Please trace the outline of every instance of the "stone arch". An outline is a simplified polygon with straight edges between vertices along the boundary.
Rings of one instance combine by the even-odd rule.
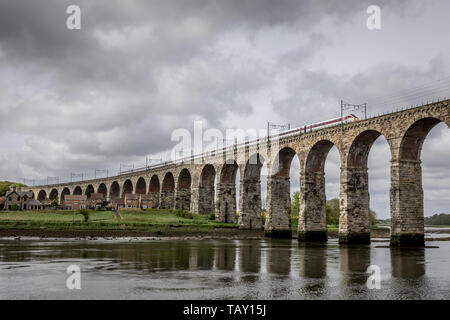
[[[158,208],[160,201],[160,184],[159,179],[157,175],[153,175],[150,180],[149,185],[149,189],[148,193],[151,197],[151,207],[154,208]]]
[[[176,200],[176,208],[180,208],[186,210],[190,210],[191,196],[191,186],[192,180],[191,175],[188,169],[184,168],[185,169],[182,169],[178,177],[177,186],[176,197],[175,202]]]
[[[429,132],[439,123],[443,121],[435,117],[425,117],[417,120],[408,127],[402,137],[399,146],[398,157],[392,161],[391,168],[391,186],[390,193],[391,215],[391,246],[424,246],[424,200],[422,184],[422,172],[420,156],[423,144]]]
[[[73,195],[81,195],[83,194],[82,189],[80,186],[76,186],[74,190]]]
[[[252,155],[251,155],[245,164],[241,181],[240,195],[239,199],[240,203],[239,207],[240,211],[238,223],[239,228],[246,229],[262,229],[261,204],[261,183],[260,179],[261,173],[261,169],[265,161],[262,155],[257,153]]]
[[[298,236],[298,240],[305,241],[315,240],[322,241],[327,241],[326,206],[325,181],[325,173],[324,171],[325,163],[328,153],[335,144],[329,140],[319,140],[312,146],[306,156],[305,167],[301,174],[299,225]],[[342,155],[338,147],[341,160]]]
[[[175,181],[172,172],[167,172],[164,176],[162,184],[161,193],[161,206],[167,208],[173,208],[174,204],[175,186]]]
[[[133,185],[130,179],[126,179],[123,185],[122,194],[122,199],[125,195],[126,194],[132,194],[133,192]]]
[[[268,236],[280,238],[292,238],[291,223],[291,210],[290,187],[290,169],[292,160],[296,155],[296,151],[289,147],[284,147],[277,154],[272,164],[268,181],[267,211],[265,227],[265,234]]]
[[[419,161],[420,157],[421,149],[426,137],[433,127],[442,121],[439,119],[432,117],[427,117],[416,121],[408,128],[402,138],[400,146],[399,155],[399,159],[404,160],[408,160]]]
[[[58,200],[58,190],[56,189],[52,189],[49,195],[49,199],[53,201],[54,200]]]
[[[60,201],[63,202],[65,198],[66,195],[70,195],[70,189],[66,187],[62,190],[61,194],[61,198]]]
[[[216,204],[215,209],[216,220],[227,223],[235,223],[236,217],[236,177],[239,167],[235,160],[227,160],[223,166],[220,172],[220,180],[217,186],[217,200]]]
[[[214,213],[215,209],[215,203],[214,199],[215,195],[215,186],[216,170],[212,164],[206,164],[203,168],[200,175],[199,194],[199,205],[198,210],[199,214],[207,214]]]
[[[47,195],[45,190],[40,190],[38,194],[37,200],[42,201],[46,199]]]
[[[111,200],[120,198],[120,186],[118,182],[116,181],[115,181],[111,184],[110,191],[110,198]]]
[[[97,193],[103,194],[103,198],[106,199],[107,199],[108,192],[107,187],[105,183],[100,183],[97,189]]]
[[[375,141],[383,134],[378,131],[369,129],[361,132],[351,141],[346,161],[341,169],[341,178],[339,207],[340,211],[339,222],[339,243],[370,243],[370,197],[369,192],[368,161],[370,150]]]
[[[136,194],[146,194],[147,192],[147,186],[144,178],[140,176],[136,183]]]
[[[89,200],[89,197],[90,199],[92,193],[95,193],[95,190],[92,184],[90,184],[86,187],[85,194]]]

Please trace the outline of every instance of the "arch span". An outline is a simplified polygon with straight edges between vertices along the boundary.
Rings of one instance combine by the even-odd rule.
[[[391,167],[391,187],[390,192],[391,214],[391,246],[424,246],[424,208],[423,204],[424,198],[422,184],[422,172],[420,156],[423,144],[428,134],[432,128],[442,121],[434,117],[425,117],[415,122],[409,126],[403,135],[399,146],[398,155],[392,162]]]
[[[112,200],[120,198],[121,193],[120,190],[120,186],[118,182],[116,181],[115,181],[111,184],[110,191],[110,199]]]
[[[215,203],[214,199],[215,195],[215,188],[214,183],[215,185],[216,172],[213,165],[207,163],[203,168],[201,172],[199,189],[198,212],[200,214],[209,214],[214,213],[215,209]]]
[[[144,178],[140,176],[136,183],[136,194],[146,194],[147,192],[147,186]]]
[[[267,213],[265,227],[265,235],[278,238],[292,238],[291,221],[291,210],[290,187],[290,178],[289,174],[292,160],[296,156],[296,152],[292,148],[286,147],[279,151],[272,164],[271,173],[268,178]]]
[[[190,172],[187,168],[183,168],[185,169],[182,169],[178,177],[176,196],[176,208],[180,208],[186,210],[190,210],[191,196],[191,181],[192,181]]]
[[[216,220],[227,223],[235,223],[236,217],[236,177],[239,167],[235,161],[227,160],[223,166],[220,172],[220,180],[217,186],[217,200],[215,210]]]
[[[150,180],[149,187],[149,194],[151,198],[151,207],[154,208],[158,208],[160,203],[160,184],[159,179],[157,175],[153,175]]]
[[[58,200],[58,190],[56,189],[52,189],[49,195],[49,199],[53,201],[54,200]]]
[[[66,187],[66,188],[63,189],[61,193],[61,202],[65,202],[64,201],[66,195],[70,195],[70,189]]]
[[[82,189],[80,186],[76,186],[73,193],[75,195],[81,195],[83,194]]]
[[[92,184],[90,184],[86,187],[85,194],[86,195],[89,200],[90,198],[92,193],[95,193],[95,190]]]
[[[108,191],[107,192],[107,187],[105,183],[102,183],[98,186],[97,193],[102,194],[104,199],[107,199]]]
[[[123,186],[122,197],[123,199],[125,196],[125,194],[132,194],[133,192],[133,185],[130,179],[128,179],[124,182]]]
[[[167,172],[164,177],[162,185],[161,196],[161,206],[165,208],[172,208],[174,207],[175,185],[175,181],[172,172]]]
[[[38,194],[37,200],[42,201],[46,199],[47,195],[45,191],[46,190],[40,190]]]
[[[339,233],[339,243],[370,243],[370,203],[368,171],[367,165],[370,151],[374,143],[382,134],[375,130],[367,130],[358,134],[351,143],[348,153],[346,161],[341,169],[340,200]]]
[[[324,169],[327,156],[329,152],[334,145],[330,140],[320,140],[313,145],[307,154],[305,164],[305,168],[301,171],[300,188],[300,201],[298,241],[309,241],[313,240],[322,241],[327,241],[326,206],[325,181],[325,174]]]

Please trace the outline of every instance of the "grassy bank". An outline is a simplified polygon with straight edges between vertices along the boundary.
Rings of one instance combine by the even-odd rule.
[[[194,214],[190,214],[186,217],[180,216],[173,210],[155,209],[149,210],[130,211],[124,210],[119,212],[121,217],[120,222],[113,212],[109,211],[90,211],[88,220],[86,223],[84,216],[75,211],[40,211],[36,212],[30,211],[0,212],[0,229],[23,229],[27,230],[38,229],[64,231],[89,230],[121,230],[155,232],[163,232],[168,230],[184,232],[189,231],[210,231],[214,230],[236,228],[236,225],[232,224],[221,223],[213,220],[209,220],[209,216]]]
[[[134,210],[133,211],[125,210],[119,211],[120,219],[111,211],[89,211],[87,222],[83,215],[76,211],[53,211],[49,210],[41,211],[0,211],[0,236],[14,236],[63,237],[92,236],[118,237],[135,236],[204,236],[237,238],[248,238],[263,237],[264,234],[262,230],[243,231],[238,229],[236,224],[226,223],[210,220],[210,216],[194,214],[186,211],[182,212],[166,209]],[[338,231],[338,225],[328,225],[328,235],[336,238]],[[292,233],[296,236],[298,225],[298,217],[292,217]]]

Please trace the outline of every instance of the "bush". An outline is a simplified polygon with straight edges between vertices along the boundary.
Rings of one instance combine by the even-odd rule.
[[[12,204],[11,207],[12,212],[13,211],[17,211],[18,209],[18,205],[16,204]]]
[[[209,220],[215,220],[215,214],[214,213],[210,213],[209,216]]]
[[[192,213],[186,210],[179,208],[180,209],[174,210],[177,217],[179,217],[187,219],[193,219],[194,217]]]
[[[86,209],[81,209],[77,212],[82,215],[83,215],[84,219],[84,222],[87,223],[89,219],[89,211]]]

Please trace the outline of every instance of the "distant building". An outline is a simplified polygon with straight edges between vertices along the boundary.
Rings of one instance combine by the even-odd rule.
[[[67,210],[76,210],[85,209],[87,206],[87,196],[85,195],[66,195],[64,198],[64,208]]]
[[[101,208],[103,203],[105,200],[105,196],[101,193],[93,193],[90,196],[89,200],[88,198],[88,207],[93,209],[97,208]]]
[[[125,208],[125,205],[124,198],[116,198],[112,200],[112,204],[114,209],[117,210]]]
[[[44,198],[46,199],[41,200],[41,203],[44,209],[47,208],[51,208],[52,206],[52,202],[54,201],[48,198]]]
[[[136,194],[126,193],[124,197],[125,209],[138,209],[139,207],[139,196]]]
[[[5,196],[4,209],[9,210],[13,210],[11,209],[17,208],[17,210],[28,210],[29,208],[29,200],[33,199],[34,195],[32,191],[17,191],[15,185],[11,190],[7,192]]]
[[[152,208],[152,201],[154,200],[154,196],[153,195],[145,194],[141,194],[139,198],[140,198],[139,200],[140,208],[144,209],[151,208]]]
[[[29,210],[40,210],[44,209],[43,205],[42,204],[39,200],[34,199],[30,199],[29,202]]]

